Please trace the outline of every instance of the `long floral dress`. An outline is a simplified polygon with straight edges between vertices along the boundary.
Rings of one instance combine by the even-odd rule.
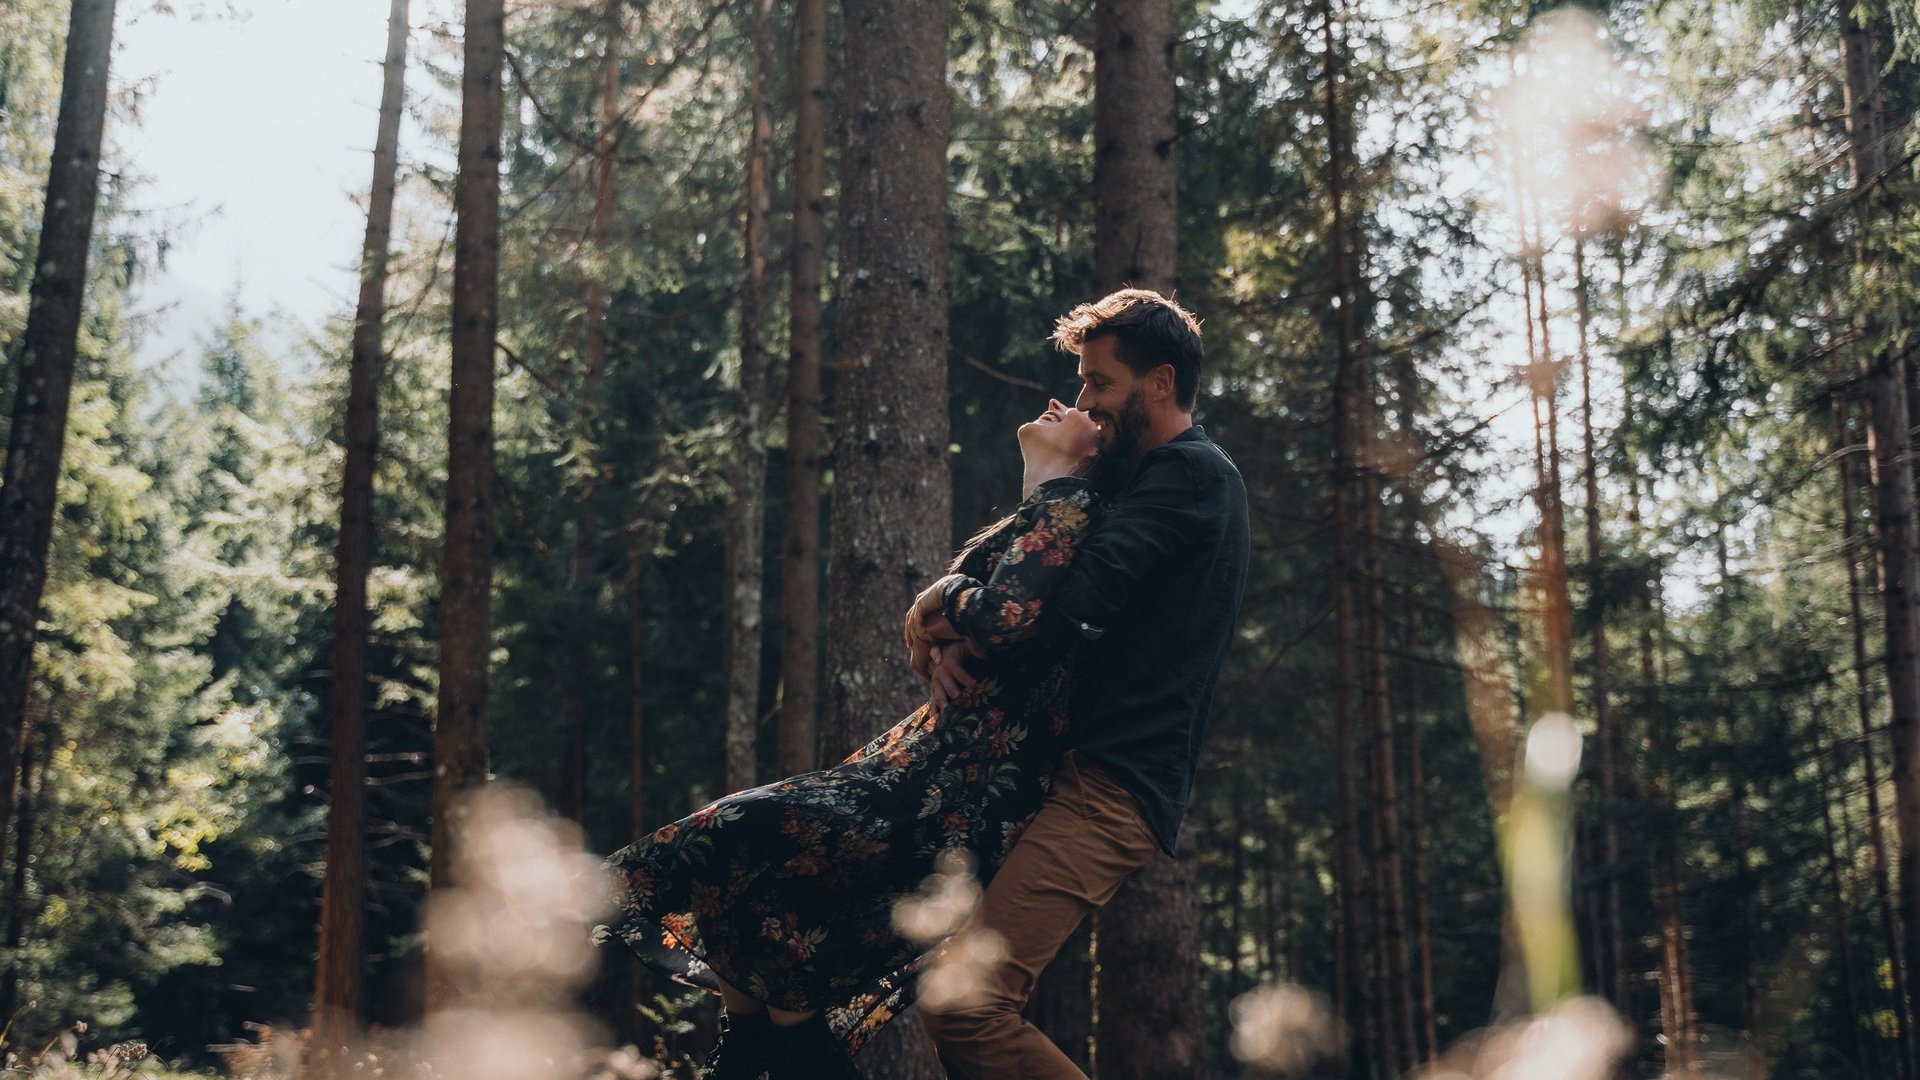
[[[958,631],[980,643],[1016,643],[973,666],[979,685],[937,713],[927,704],[833,768],[730,794],[610,856],[622,886],[617,919],[597,931],[596,940],[622,939],[650,966],[686,984],[715,990],[714,975],[777,1009],[825,1009],[829,1025],[853,1053],[910,1001],[923,949],[898,935],[891,924],[893,903],[915,893],[944,851],[964,849],[984,881],[999,866],[1049,791],[1054,767],[1067,747],[1073,647],[1036,638],[1039,611],[1103,507],[1088,482],[1067,476],[1041,484],[1008,519],[970,544],[955,562],[955,571],[988,584],[962,593],[947,613]]]

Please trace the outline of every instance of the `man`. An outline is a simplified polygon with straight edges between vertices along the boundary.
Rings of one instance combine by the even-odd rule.
[[[1075,403],[1096,422],[1102,452],[1134,466],[1106,518],[1082,544],[1065,578],[1044,604],[1039,632],[1081,638],[1072,708],[1076,746],[1064,756],[1047,800],[992,879],[969,926],[995,931],[1007,942],[1008,956],[987,979],[983,999],[967,1009],[927,1014],[927,1024],[953,1080],[1085,1080],[1083,1072],[1020,1013],[1039,975],[1083,919],[1109,901],[1125,878],[1162,850],[1171,855],[1191,792],[1208,710],[1245,588],[1249,525],[1244,487],[1235,466],[1191,421],[1203,356],[1198,324],[1189,312],[1153,291],[1128,289],[1077,307],[1059,321],[1052,340],[1077,357],[1082,388]],[[923,636],[958,643],[946,613],[976,580],[950,576],[924,592],[909,615]],[[968,686],[963,645],[945,647],[932,674],[936,701]]]

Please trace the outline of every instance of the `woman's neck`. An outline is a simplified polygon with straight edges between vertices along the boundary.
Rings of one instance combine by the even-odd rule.
[[[1042,482],[1064,476],[1074,475],[1082,462],[1063,455],[1051,455],[1042,453],[1026,457],[1023,462],[1023,475],[1022,500],[1028,497]]]

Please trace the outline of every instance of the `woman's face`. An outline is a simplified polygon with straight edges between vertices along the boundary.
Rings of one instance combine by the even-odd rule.
[[[1039,450],[1059,455],[1076,462],[1093,456],[1099,450],[1097,427],[1088,413],[1067,406],[1050,398],[1046,411],[1034,420],[1022,425],[1018,430],[1018,437],[1024,455]]]

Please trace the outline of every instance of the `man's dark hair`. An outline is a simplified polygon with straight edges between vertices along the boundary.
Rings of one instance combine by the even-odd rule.
[[[1091,303],[1078,305],[1057,321],[1051,340],[1061,351],[1080,356],[1087,342],[1110,336],[1115,341],[1114,352],[1138,377],[1165,363],[1174,367],[1176,401],[1181,409],[1190,411],[1194,405],[1203,358],[1199,321],[1178,303],[1155,292],[1142,289],[1122,289]]]

